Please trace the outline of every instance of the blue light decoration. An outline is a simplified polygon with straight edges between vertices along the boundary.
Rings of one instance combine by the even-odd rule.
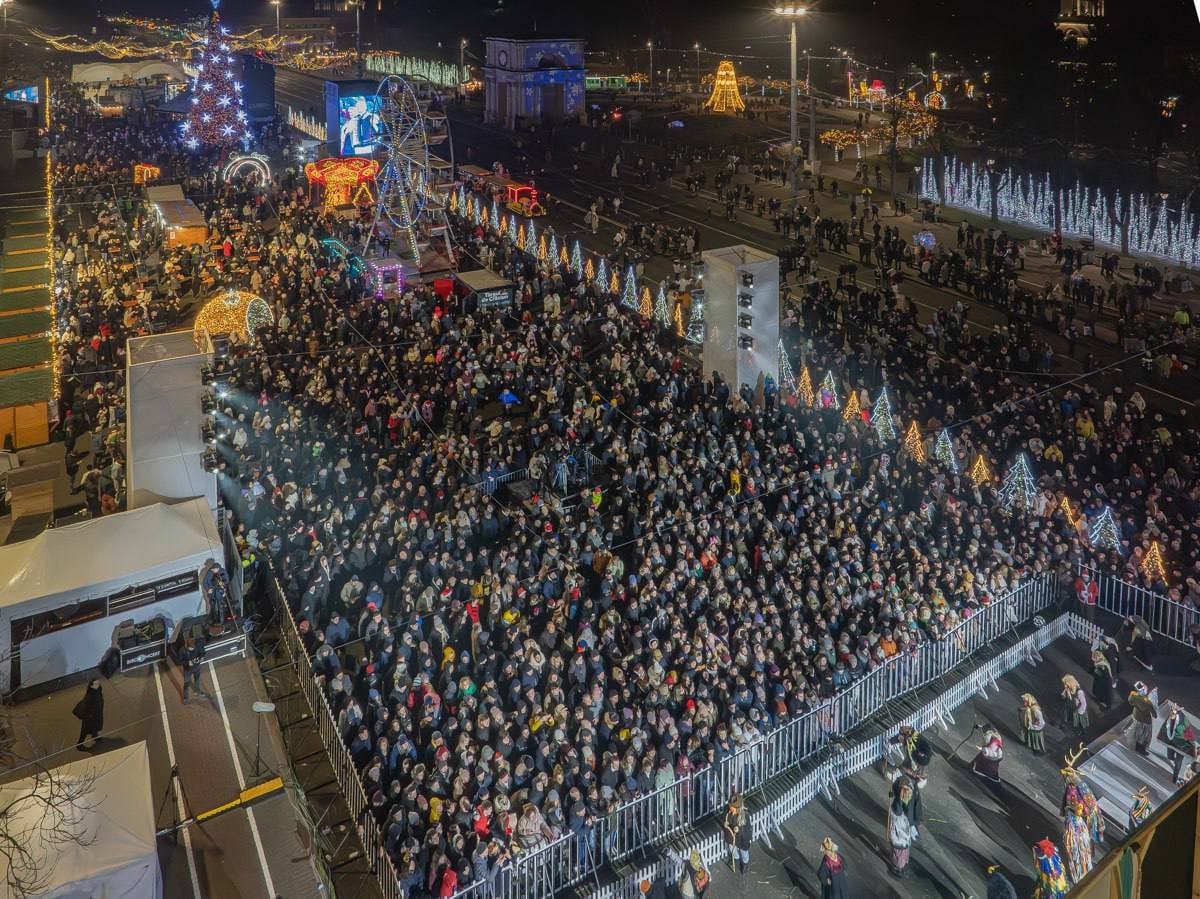
[[[1106,548],[1121,551],[1119,532],[1110,507],[1106,506],[1090,531],[1089,537],[1093,546],[1097,548]]]
[[[667,305],[667,298],[665,285],[660,283],[655,305],[654,312],[655,319],[663,326],[670,326],[670,317]]]
[[[1010,512],[1019,506],[1027,512],[1032,510],[1037,492],[1036,481],[1030,469],[1027,456],[1020,452],[1004,477],[1003,483],[998,492],[998,498],[1003,508]]]
[[[634,267],[630,266],[626,272],[622,296],[622,305],[632,309],[638,309],[637,284],[637,279]]]
[[[610,279],[606,259],[602,254],[599,258],[599,264],[596,270],[595,283],[599,285],[597,290],[601,293],[607,293]]]

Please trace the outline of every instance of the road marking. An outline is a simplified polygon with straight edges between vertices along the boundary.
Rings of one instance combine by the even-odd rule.
[[[168,755],[169,764],[173,772],[176,765],[176,759],[163,691],[159,666],[154,665],[154,675]],[[195,899],[202,899],[193,848],[189,828],[183,829],[183,840],[193,892]],[[176,811],[178,820],[182,821],[187,819],[181,790],[175,789]]]
[[[209,660],[208,664],[212,678],[213,687],[227,738],[228,744],[240,790],[246,791],[246,783],[227,713],[214,662]],[[248,807],[246,813],[266,886],[266,895],[274,898],[277,894],[269,869],[253,809]]]

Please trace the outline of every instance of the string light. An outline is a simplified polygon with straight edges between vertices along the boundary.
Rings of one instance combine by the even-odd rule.
[[[1157,540],[1151,542],[1151,546],[1142,561],[1141,567],[1145,575],[1151,580],[1157,580],[1167,585],[1167,574],[1161,548]]]
[[[986,481],[990,482],[993,476],[982,453],[977,456],[968,475],[978,487]]]
[[[231,289],[212,298],[202,307],[193,325],[193,335],[198,347],[203,344],[203,334],[225,334],[236,336],[245,342],[254,342],[257,331],[265,325],[270,325],[274,320],[270,307],[263,299],[250,292]]]
[[[926,455],[921,434],[918,425],[914,419],[910,424],[905,436],[904,443],[904,448],[913,459],[922,464],[926,462]]]
[[[1017,506],[1029,512],[1033,507],[1037,491],[1036,481],[1030,469],[1027,456],[1020,452],[1006,474],[998,494],[998,499],[1005,510],[1011,512]]]
[[[955,473],[959,471],[954,444],[948,430],[943,428],[935,445],[934,453],[935,459]]]
[[[827,370],[827,373],[820,386],[820,399],[823,408],[827,408],[840,409],[840,404],[837,392],[836,382],[831,370]]]
[[[722,60],[718,66],[711,95],[704,106],[716,113],[739,113],[745,110],[745,103],[741,96],[734,66],[732,60]]]
[[[1090,532],[1089,537],[1093,546],[1097,548],[1105,547],[1116,550],[1120,550],[1120,539],[1118,530],[1110,507],[1106,506]]]

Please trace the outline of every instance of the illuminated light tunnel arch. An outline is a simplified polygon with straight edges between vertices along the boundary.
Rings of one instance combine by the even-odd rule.
[[[271,174],[268,156],[256,153],[240,155],[235,155],[230,158],[222,171],[222,178],[225,183],[229,183],[238,173],[247,168],[257,172],[262,180],[263,184],[269,184],[271,180]]]

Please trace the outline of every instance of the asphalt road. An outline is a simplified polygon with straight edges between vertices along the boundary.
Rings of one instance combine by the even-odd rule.
[[[774,232],[769,222],[740,209],[736,221],[726,221],[722,205],[702,194],[698,197],[674,184],[638,185],[626,176],[617,181],[610,177],[610,165],[596,153],[572,154],[565,138],[552,149],[552,163],[538,163],[537,185],[559,199],[558,209],[548,218],[559,234],[579,239],[584,247],[595,252],[611,252],[617,223],[628,224],[636,220],[697,227],[703,250],[742,242],[775,253],[790,243]],[[1098,389],[1109,390],[1119,385],[1127,391],[1137,388],[1151,402],[1168,413],[1196,416],[1194,377],[1168,390],[1151,382],[1138,355],[1127,355],[1116,346],[1110,329],[1101,329],[1110,339],[1080,338],[1073,358],[1069,356],[1067,343],[1052,329],[1038,325],[1037,335],[1052,346],[1056,354],[1053,382],[1066,383],[1085,373],[1083,361],[1089,352],[1095,354],[1098,370],[1086,379]],[[516,161],[523,155],[541,160],[544,147],[531,143],[528,135],[522,135],[519,149],[512,134],[455,116],[453,126],[456,160],[465,161],[468,145],[475,164],[487,166],[494,160],[503,160],[516,179],[524,175]],[[962,299],[970,308],[971,325],[986,332],[1009,321],[1006,314],[961,292],[934,287],[909,276],[901,290],[916,303],[922,323],[930,320],[937,309],[949,309]],[[621,214],[614,220],[609,206],[596,236],[583,223],[589,205],[599,196],[610,199],[622,191]],[[858,258],[826,251],[819,255],[820,274],[835,278],[839,265]],[[827,192],[817,199],[823,211],[848,219],[848,199],[835,200]],[[645,265],[645,276],[658,281],[671,273],[670,260],[656,256]],[[657,148],[625,143],[627,160],[634,153],[655,154]],[[597,142],[616,143],[616,137],[599,134]]]

